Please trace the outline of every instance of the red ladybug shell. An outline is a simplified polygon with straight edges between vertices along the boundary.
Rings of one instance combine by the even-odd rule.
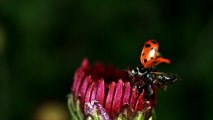
[[[145,67],[143,68],[147,68],[150,67],[155,66],[163,62],[168,63],[170,63],[170,60],[168,59],[162,58],[164,57],[159,57],[157,56],[158,52],[159,45],[157,41],[153,40],[148,40],[144,45],[143,49],[142,50],[140,60],[142,64]]]
[[[159,46],[157,41],[153,40],[148,40],[144,45],[141,55],[141,59],[140,57],[141,62],[143,65],[150,60],[155,59],[157,57],[158,49]]]

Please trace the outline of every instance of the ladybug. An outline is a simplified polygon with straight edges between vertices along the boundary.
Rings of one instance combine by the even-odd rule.
[[[154,85],[160,88],[165,89],[166,89],[168,85],[174,83],[179,79],[177,75],[169,73],[160,72],[154,67],[161,63],[170,63],[170,60],[162,57],[162,56],[159,55],[158,51],[159,45],[157,41],[153,40],[148,40],[144,45],[144,46],[141,53],[140,60],[142,65],[141,67],[137,67],[131,70],[128,70],[130,77],[134,77],[133,82],[132,80],[133,87],[134,85],[137,89],[138,93],[139,93],[144,90],[146,91],[148,97],[153,95],[153,90],[152,86]]]
[[[159,45],[157,41],[153,40],[148,40],[144,45],[144,46],[141,53],[140,60],[142,64],[145,67],[143,68],[147,68],[150,67],[155,66],[163,62],[168,63],[170,63],[170,60],[165,58],[161,57],[158,52]]]

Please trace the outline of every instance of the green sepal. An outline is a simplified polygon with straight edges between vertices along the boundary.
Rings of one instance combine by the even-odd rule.
[[[96,108],[94,110],[94,120],[99,120],[98,115]]]
[[[80,105],[80,100],[79,102],[78,98],[74,104],[74,99],[72,94],[71,93],[67,96],[68,98],[68,108],[70,112],[71,116],[71,120],[83,120],[83,116],[81,112]]]
[[[77,115],[80,120],[83,120],[83,116],[81,112],[80,103],[79,98],[76,102],[76,111]]]
[[[152,116],[148,119],[150,120],[154,120],[154,117]]]
[[[71,115],[71,119],[78,120],[78,119],[75,113],[75,107],[73,103],[73,98],[72,94],[70,94],[66,97],[68,97],[68,108],[70,112]]]
[[[118,116],[117,120],[128,120],[128,116],[127,112],[122,112],[124,113],[120,113]]]
[[[136,116],[135,115],[134,120],[144,120],[144,113],[142,112],[138,112]]]

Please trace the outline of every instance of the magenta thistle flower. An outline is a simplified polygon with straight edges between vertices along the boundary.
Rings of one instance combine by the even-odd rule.
[[[170,60],[158,55],[158,49],[159,45],[157,41],[153,40],[150,40],[145,43],[141,53],[140,59],[142,66],[132,69],[120,70],[114,69],[111,64],[106,68],[101,64],[96,64],[90,68],[88,60],[84,59],[81,66],[77,69],[74,75],[74,80],[72,88],[72,92],[69,97],[68,101],[68,105],[73,119],[83,119],[106,120],[112,119],[119,120],[127,120],[131,119],[138,120],[144,120],[153,119],[153,110],[155,105],[156,97],[156,86],[163,89],[166,89],[168,85],[173,83],[180,78],[175,75],[170,73],[166,73],[160,72],[154,67],[161,63],[170,63]]]
[[[134,84],[137,79],[136,77],[131,77],[129,73],[130,70],[120,70],[114,69],[111,64],[106,68],[101,64],[96,64],[91,68],[87,59],[84,59],[81,66],[77,69],[74,75],[74,79],[72,87],[72,92],[69,98],[69,106],[72,116],[77,119],[95,119],[99,120],[120,119],[142,119],[146,120],[152,117],[154,105],[155,105],[156,92],[154,84],[150,86],[152,90],[152,94],[148,96],[149,93],[144,89],[139,90],[140,85],[136,85]]]

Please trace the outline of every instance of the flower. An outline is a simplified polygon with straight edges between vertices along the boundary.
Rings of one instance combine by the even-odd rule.
[[[129,73],[130,69],[124,70],[120,70],[114,69],[111,64],[106,68],[101,64],[97,63],[91,68],[87,59],[84,59],[80,67],[76,71],[74,75],[72,88],[71,89],[71,93],[68,97],[68,104],[72,119],[92,119],[96,120],[127,119],[138,119],[147,120],[153,118],[153,112],[155,104],[156,94],[155,85],[148,86],[153,90],[151,95],[144,89],[140,89],[140,85],[132,84],[138,79],[130,76]]]

